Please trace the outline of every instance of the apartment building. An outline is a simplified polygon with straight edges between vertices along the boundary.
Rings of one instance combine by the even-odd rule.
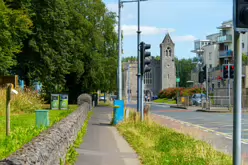
[[[194,41],[195,44],[194,51],[191,51],[196,53],[197,57],[201,56],[202,65],[200,66],[207,65],[209,74],[208,84],[209,92],[219,96],[227,94],[228,82],[227,80],[223,80],[222,75],[222,64],[234,64],[233,41],[233,31],[232,20],[223,22],[220,26],[216,27],[220,32],[206,36],[206,40],[198,40]],[[243,54],[248,55],[248,34],[241,34],[240,42],[242,50],[237,50],[242,52]],[[198,80],[199,66],[198,66],[193,70],[191,72],[191,80],[194,84],[199,86]],[[247,73],[247,67],[243,66],[243,88],[248,87],[248,82],[245,77],[248,77]],[[230,80],[230,84],[231,88],[233,87],[233,80]],[[206,87],[206,81],[202,84]],[[232,89],[231,93],[232,96]],[[201,44],[204,43],[206,44]]]

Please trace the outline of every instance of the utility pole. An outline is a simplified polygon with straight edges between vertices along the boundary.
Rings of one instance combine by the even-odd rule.
[[[121,39],[122,41],[121,36],[121,11],[122,5],[121,0],[118,0],[118,99],[121,100],[122,100],[122,64],[121,59],[122,61],[121,56],[122,49],[121,46]]]

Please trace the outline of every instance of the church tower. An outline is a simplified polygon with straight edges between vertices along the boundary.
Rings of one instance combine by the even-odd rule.
[[[164,89],[172,87],[176,87],[176,75],[175,56],[175,45],[172,40],[169,34],[168,32],[160,45],[160,50],[161,74],[161,89]]]

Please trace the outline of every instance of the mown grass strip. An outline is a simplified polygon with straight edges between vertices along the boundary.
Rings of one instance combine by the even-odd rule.
[[[160,99],[154,100],[155,103],[159,103],[172,104],[176,104],[176,100],[169,100],[165,98],[166,99]]]
[[[74,165],[77,160],[78,155],[79,155],[77,151],[76,150],[77,147],[78,149],[83,142],[83,139],[85,135],[87,132],[88,123],[91,118],[92,114],[93,116],[93,111],[89,111],[86,119],[82,128],[78,134],[76,139],[73,145],[70,147],[66,156],[66,165]]]
[[[202,141],[196,140],[191,137],[174,131],[165,127],[159,125],[155,123],[150,120],[149,121],[141,122],[134,117],[133,112],[131,118],[116,127],[134,149],[140,157],[143,165],[232,165],[232,158],[229,156],[215,150],[208,144]]]
[[[36,116],[35,118],[35,113],[27,113],[23,114],[15,115],[11,116],[11,135],[8,137],[5,136],[5,117],[0,117],[0,133],[1,131],[0,138],[0,160],[5,158],[19,149],[24,145],[31,141],[34,137],[36,137],[43,131],[47,129],[48,128],[42,127],[44,128],[37,128],[35,124]],[[79,107],[76,105],[69,105],[69,110],[51,110],[49,114],[50,122],[50,127],[64,118],[77,109]]]

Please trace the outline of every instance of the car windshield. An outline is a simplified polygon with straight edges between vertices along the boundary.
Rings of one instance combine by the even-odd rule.
[[[201,98],[201,97],[205,98],[207,96],[204,94],[195,94],[195,98]]]

